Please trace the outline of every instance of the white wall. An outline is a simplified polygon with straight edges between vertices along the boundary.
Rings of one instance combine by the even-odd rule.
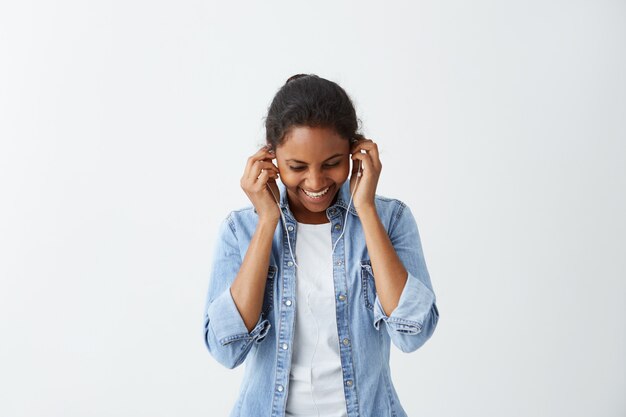
[[[416,216],[441,315],[436,334],[423,348],[409,355],[393,350],[393,376],[405,409],[411,416],[448,417],[517,416],[620,417],[626,416],[626,165],[626,4],[622,1],[579,1],[317,2],[85,1],[79,0],[2,2],[0,10],[0,416],[222,416],[228,413],[237,393],[243,369],[226,370],[209,356],[202,341],[203,305],[217,226],[229,210],[248,204],[238,182],[246,159],[263,141],[263,117],[274,93],[291,74],[308,71],[339,82],[353,97],[366,134],[379,143],[383,168],[378,193],[407,201]]]

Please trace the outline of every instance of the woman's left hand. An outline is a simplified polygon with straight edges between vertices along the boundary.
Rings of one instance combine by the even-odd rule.
[[[382,168],[376,143],[369,139],[361,139],[354,143],[351,148],[351,157],[353,164],[350,182],[350,190],[352,194],[356,185],[358,187],[354,193],[353,200],[353,204],[357,212],[361,209],[369,207],[375,208],[375,194],[378,181]],[[362,168],[362,175],[357,183],[357,176],[359,165],[359,160]],[[366,153],[361,153],[362,149]]]

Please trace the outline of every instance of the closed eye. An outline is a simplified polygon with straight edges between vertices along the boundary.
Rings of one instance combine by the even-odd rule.
[[[301,171],[307,168],[305,167],[307,166],[289,166],[290,169],[294,171]],[[341,163],[339,162],[334,162],[336,163],[328,164],[324,164],[324,167],[328,168],[332,168],[337,166]]]

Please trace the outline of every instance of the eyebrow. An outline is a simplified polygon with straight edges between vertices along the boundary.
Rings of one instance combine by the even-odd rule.
[[[308,164],[307,162],[301,161],[294,159],[287,159],[286,162],[294,162],[302,164]],[[324,162],[328,161],[339,156],[342,156],[346,154],[336,154],[330,157],[323,161]]]

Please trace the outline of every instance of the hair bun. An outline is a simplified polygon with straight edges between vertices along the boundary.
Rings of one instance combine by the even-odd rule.
[[[309,74],[297,74],[288,78],[285,84],[289,84],[288,83],[297,79],[309,76]]]

